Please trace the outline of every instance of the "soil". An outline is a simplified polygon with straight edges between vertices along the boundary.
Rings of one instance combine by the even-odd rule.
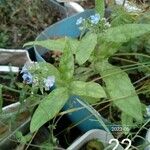
[[[16,92],[3,88],[2,91],[3,107],[13,103],[17,102],[19,98],[19,94]],[[0,77],[1,85],[8,86],[6,87],[11,87],[13,89],[17,89],[17,88],[15,84],[15,83],[17,80],[17,76],[16,76],[13,74],[3,74],[1,73]],[[6,78],[7,76],[7,80]]]
[[[42,56],[45,61],[52,64],[56,66],[58,66],[60,59],[60,58],[62,54],[63,53],[57,52],[49,51],[47,52]]]
[[[41,17],[36,16],[32,16],[29,21],[30,22],[27,21],[28,15],[26,17],[25,13],[22,20],[21,21],[20,19],[18,24],[14,24],[14,20],[9,18],[10,23],[6,21],[5,23],[7,24],[0,25],[0,31],[2,26],[3,28],[4,26],[3,30],[9,23],[9,25],[13,30],[9,30],[7,33],[2,32],[3,33],[10,37],[10,41],[6,42],[8,47],[10,46],[19,47],[27,41],[32,40],[34,40],[38,33],[39,33],[46,27],[55,22],[61,18],[61,15],[57,12],[50,15],[50,17],[46,15],[48,11],[52,12],[52,10],[49,10],[45,4],[41,10],[45,10],[41,12],[39,9],[37,9],[40,14],[45,13],[43,22],[41,23],[39,18]],[[68,125],[69,126],[71,126],[71,122],[67,118],[63,117],[59,122],[55,131],[54,131],[59,140],[61,145],[66,148],[68,147],[68,140],[70,145],[81,133],[77,128],[69,129]],[[119,121],[120,117],[120,112],[116,112],[116,111],[113,107],[112,110],[111,116],[108,110],[110,108],[102,109],[110,103],[106,103],[96,107],[97,110],[101,110],[98,112],[104,116],[104,117],[109,119],[109,120],[113,121],[114,117],[116,122],[117,121]],[[57,65],[60,57],[62,53],[46,52],[42,57],[48,62]],[[6,90],[3,94],[3,97],[7,103],[4,103],[4,106],[14,102],[19,98],[19,94]],[[33,140],[33,144],[38,144],[42,141],[38,142],[40,141],[41,137],[47,137],[47,134],[48,130],[44,131],[45,129],[38,135],[37,135],[36,139]],[[79,3],[85,8],[93,8],[94,6],[94,0],[89,0]],[[8,81],[1,78],[0,79],[4,85],[8,84]],[[145,99],[144,95],[140,95],[146,102],[143,103],[149,104],[148,99]],[[133,82],[135,79],[135,75],[130,75]],[[6,132],[4,131],[8,129],[2,128],[3,130],[0,131],[0,133]],[[18,12],[20,13],[16,12],[18,13],[14,15],[15,17],[20,15],[22,13]],[[21,27],[22,29],[19,29],[21,24],[25,25]],[[142,78],[138,76],[137,75],[136,80],[140,78]],[[25,19],[25,24],[21,22]],[[23,118],[18,117],[18,121]],[[60,134],[59,133],[64,130],[65,131]],[[47,20],[45,20],[46,18],[50,18]],[[14,31],[15,27],[17,31]],[[25,32],[22,30],[23,29],[25,29]],[[0,8],[0,13],[1,11],[1,6]],[[19,33],[23,31],[24,33]],[[68,130],[66,132],[65,128],[66,129]],[[26,33],[27,30],[28,33]],[[1,13],[0,16],[1,18]],[[1,36],[1,31],[0,34]],[[20,44],[15,44],[18,43]],[[101,82],[103,81],[98,81]]]
[[[81,2],[78,3],[84,8],[87,9],[91,9],[95,7],[95,0],[85,0]]]
[[[22,108],[18,109],[19,108],[13,108],[10,110],[9,108],[9,112],[4,112],[0,113],[0,138],[2,138],[1,140],[9,135],[15,130],[19,127],[24,123],[28,120],[27,119],[31,116],[31,108],[30,111],[26,109]],[[22,82],[20,75],[11,73],[1,73],[0,76],[0,84],[6,87],[2,87],[2,97],[3,103],[2,107],[4,107],[11,104],[15,103],[19,101],[19,97],[20,97],[19,93],[12,90],[19,90],[18,85],[17,87],[16,83],[21,82]],[[10,141],[12,145],[14,145],[15,147],[17,140],[16,142]],[[10,150],[13,149],[11,146]],[[23,131],[24,133],[24,129],[25,129],[24,127]],[[0,147],[2,146],[1,144]]]
[[[1,19],[0,26],[0,47],[7,47],[7,48],[11,47],[16,48],[20,48],[22,47],[24,43],[35,40],[36,36],[47,27],[55,22],[59,21],[62,17],[62,14],[61,14],[48,5],[44,0],[22,0],[16,1],[10,0],[12,1],[2,0],[4,1],[0,1],[0,21]]]
[[[26,127],[23,127],[22,124],[26,122],[29,118],[31,115],[31,113],[27,110],[25,111],[24,111],[20,113],[19,112],[16,116],[15,114],[8,118],[1,119],[0,128],[0,140],[3,140],[9,136],[19,127],[19,128],[21,127],[23,132],[27,132],[24,130],[28,130],[26,129],[27,127],[29,125],[26,125]],[[7,142],[10,144],[4,147],[2,143],[0,144],[0,148],[4,149],[2,148],[6,149],[14,150],[17,145],[17,141],[15,135],[13,136],[9,139],[11,141]]]

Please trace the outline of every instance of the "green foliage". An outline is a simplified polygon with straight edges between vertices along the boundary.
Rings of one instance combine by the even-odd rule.
[[[99,52],[98,50],[95,54],[96,59],[100,60],[101,61],[102,61],[109,58],[110,57],[118,51],[121,45],[120,43],[107,42],[103,41],[105,42],[100,42],[101,44],[99,48]]]
[[[126,25],[122,25],[115,27],[110,28],[106,31],[107,32],[100,35],[102,40],[107,42],[110,43],[108,42],[120,43],[124,43],[130,40],[131,39],[138,37],[146,33],[149,33],[150,31],[150,24],[124,24]],[[115,38],[114,36],[115,34]]]
[[[91,54],[95,48],[95,47],[97,43],[97,34],[93,33],[89,34],[86,34],[81,40],[77,48],[76,54],[76,58],[77,62],[81,65],[83,64],[90,58]]]
[[[125,135],[127,135],[129,133],[130,129],[132,129],[134,126],[133,120],[134,121],[132,117],[123,112],[122,112],[121,116],[121,120],[122,128],[126,130],[123,130]]]
[[[49,94],[49,95],[45,97],[39,105],[34,114],[31,121],[30,130],[32,132],[36,131],[43,125],[48,121],[50,120],[58,114],[58,113],[64,105],[68,99],[69,97],[68,92],[66,88],[58,88],[56,89]]]
[[[32,133],[37,130],[45,123],[56,116],[67,101],[70,96],[76,95],[84,99],[88,103],[93,104],[99,101],[103,103],[108,103],[109,106],[121,114],[119,122],[123,127],[129,126],[129,130],[127,130],[123,133],[128,134],[130,129],[135,127],[135,125],[143,122],[143,109],[141,99],[139,99],[138,94],[128,74],[121,68],[123,63],[119,63],[113,62],[112,58],[116,52],[120,52],[124,47],[128,49],[130,41],[132,46],[132,41],[138,39],[138,45],[139,43],[139,38],[142,43],[142,36],[148,42],[150,31],[150,24],[146,22],[139,22],[135,20],[140,17],[137,15],[128,13],[121,7],[116,9],[116,12],[111,15],[111,25],[106,18],[102,18],[104,14],[104,1],[96,0],[96,9],[99,14],[100,12],[101,20],[97,20],[92,24],[91,18],[83,19],[83,23],[79,28],[82,32],[81,28],[83,27],[84,31],[78,39],[64,38],[49,39],[44,41],[36,41],[25,44],[24,46],[37,45],[53,51],[60,51],[62,55],[60,60],[58,69],[46,63],[38,64],[39,68],[31,69],[33,76],[37,76],[41,81],[48,76],[55,76],[56,79],[55,84],[56,88],[49,94],[43,92],[44,97],[35,112],[32,119],[30,128]],[[101,118],[97,115],[95,111],[92,111],[87,103],[83,103],[82,105],[92,113],[103,127],[108,131],[107,127]],[[94,16],[94,19],[99,19]],[[150,46],[146,44],[148,48]],[[38,70],[42,70],[39,73]],[[39,85],[38,88],[42,88]]]
[[[143,119],[141,104],[134,87],[133,86],[127,74],[118,67],[112,65],[107,62],[103,62],[98,64],[97,65],[99,73],[102,75],[103,80],[105,83],[107,92],[114,105],[118,107],[121,111],[132,117],[138,121],[142,121]],[[137,109],[132,109],[135,108]]]
[[[66,80],[64,81],[69,81],[73,78],[74,70],[74,59],[72,51],[70,47],[70,43],[68,43],[70,42],[66,43],[66,48],[65,46],[64,52],[62,56],[60,61],[59,70],[61,74],[62,79]]]
[[[112,6],[111,10],[112,8],[111,21],[112,19],[111,24],[113,27],[116,26],[125,24],[129,24],[133,23],[138,19],[139,15],[136,13],[131,13],[127,12],[125,8],[122,6],[114,5],[116,6]]]
[[[18,131],[17,131],[15,135],[18,141],[23,144],[27,144],[28,141],[29,143],[30,139],[31,141],[32,135],[28,134],[24,136],[23,136],[22,132]]]
[[[50,39],[42,41],[37,41],[29,42],[25,44],[24,43],[24,47],[29,46],[33,46],[31,45],[35,46],[33,45],[38,45],[53,51],[58,51],[62,52],[65,46],[65,39],[63,38],[59,39],[56,40]]]
[[[32,118],[30,129],[33,132],[37,130],[45,123],[49,120],[56,116],[57,114],[66,102],[69,96],[74,95],[84,96],[88,96],[90,98],[102,98],[106,97],[106,95],[103,89],[99,84],[90,82],[89,83],[80,81],[74,81],[73,74],[74,76],[74,59],[72,51],[70,48],[70,44],[68,40],[65,47],[63,51],[63,54],[60,61],[59,69],[55,68],[53,65],[43,62],[33,64],[27,68],[33,76],[33,80],[37,79],[35,80],[39,83],[34,83],[33,82],[32,87],[34,86],[41,89],[43,95],[43,79],[48,77],[49,76],[55,76],[56,80],[55,81],[55,85],[57,88],[53,90],[50,94],[46,95],[39,105]],[[58,101],[55,100],[58,99]]]
[[[49,142],[45,143],[42,143],[40,146],[40,150],[54,150],[54,144]]]
[[[75,70],[75,75],[74,76],[75,80],[87,81],[91,76],[95,74],[95,73],[90,66],[88,67],[76,67]]]
[[[0,47],[6,47],[21,48],[23,44],[27,41],[35,39],[37,35],[38,34],[54,22],[56,22],[58,17],[60,17],[58,13],[52,10],[53,9],[42,0],[31,0],[33,1],[27,0],[19,0],[15,1],[11,0],[1,0],[0,3],[0,18],[1,22],[0,29]]]
[[[105,9],[105,1],[103,0],[95,0],[95,8],[97,12],[98,13],[102,16],[100,17],[104,17]]]
[[[8,37],[6,34],[0,31],[0,47],[3,48],[6,46],[9,38]]]
[[[81,96],[85,96],[93,98],[106,98],[106,95],[104,90],[103,89],[98,83],[90,82],[75,81],[71,83],[71,92],[74,96],[74,94]]]
[[[44,82],[44,80],[48,77],[53,77],[55,79],[55,83],[56,85],[60,83],[60,73],[58,69],[54,66],[45,62],[38,62],[40,63],[35,63],[30,66],[27,67],[28,71],[32,74],[32,78],[34,79],[32,86],[32,92],[37,93],[37,92],[39,88],[42,94],[43,94],[43,88],[45,87]]]
[[[124,43],[120,49],[121,54],[123,52],[128,53],[126,52],[130,53],[134,52],[135,53],[139,53],[144,54],[148,56],[150,55],[150,33],[146,33],[139,37],[132,39],[125,43]],[[137,23],[144,24],[150,24],[150,11],[147,12],[142,14],[141,14],[136,21]],[[148,63],[149,62],[149,58],[140,56],[135,56],[137,55],[133,56],[141,63],[146,63],[146,62]],[[146,75],[150,73],[149,72],[147,69],[143,68],[139,68],[138,71],[145,73]]]
[[[35,74],[35,77],[40,78],[46,78],[48,74],[50,76],[55,76],[56,80],[59,80],[60,78],[60,73],[58,69],[54,66],[51,64],[49,64],[45,62],[38,62],[40,63],[36,63],[27,69],[31,70],[30,71],[30,72]]]
[[[76,50],[78,46],[79,42],[78,40],[74,39],[72,39],[68,37],[69,38],[62,38],[54,39],[50,39],[42,41],[41,39],[41,41],[37,41],[29,42],[24,44],[24,47],[29,46],[33,46],[37,45],[45,48],[52,51],[58,51],[63,52],[63,51],[65,47],[67,41],[69,43],[71,48],[70,48],[75,55],[76,51]]]

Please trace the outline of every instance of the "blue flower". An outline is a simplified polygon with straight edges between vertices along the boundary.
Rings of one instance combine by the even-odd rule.
[[[27,69],[26,65],[24,65],[20,73],[28,73],[28,69]]]
[[[50,90],[50,88],[54,85],[55,81],[55,77],[53,76],[48,76],[45,80],[44,78],[45,89],[46,91]]]
[[[93,24],[97,24],[100,20],[100,16],[97,12],[97,14],[90,16],[91,22]]]
[[[32,84],[33,80],[33,79],[32,75],[28,72],[29,73],[24,73],[22,77],[25,83],[30,84]]]
[[[76,22],[76,25],[80,25],[83,21],[84,20],[81,16]]]

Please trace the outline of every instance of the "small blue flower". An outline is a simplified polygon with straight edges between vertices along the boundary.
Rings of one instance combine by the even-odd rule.
[[[30,84],[32,84],[33,80],[33,79],[32,75],[28,72],[29,73],[24,73],[22,77],[25,83]]]
[[[50,88],[54,85],[55,81],[55,77],[53,76],[48,76],[45,80],[44,78],[45,89],[46,91],[50,90]]]
[[[76,25],[80,25],[83,21],[84,20],[81,16],[76,22]]]
[[[25,64],[22,68],[21,72],[19,73],[28,73],[28,70]]]
[[[91,22],[93,24],[97,24],[100,20],[100,16],[97,12],[97,14],[90,16]]]

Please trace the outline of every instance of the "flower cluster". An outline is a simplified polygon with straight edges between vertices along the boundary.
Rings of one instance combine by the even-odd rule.
[[[41,82],[41,77],[39,81],[39,78],[37,76],[33,76],[30,72],[29,69],[30,71],[29,67],[30,69],[29,65],[25,64],[20,73],[23,74],[22,77],[25,84],[29,84],[40,85],[37,83]],[[43,86],[45,89],[45,91],[49,91],[51,88],[52,87],[54,86],[55,81],[55,77],[53,76],[48,76],[47,78],[43,78],[42,82]]]
[[[111,25],[107,20],[106,18],[102,18],[101,20],[104,25],[105,28],[110,28],[111,26]]]
[[[76,22],[76,25],[81,25],[85,19],[84,20],[81,16]]]
[[[100,20],[100,15],[99,14],[95,14],[95,15],[90,16],[90,20],[92,24],[98,24]]]
[[[44,79],[45,90],[48,91],[51,89],[51,86],[52,88],[55,82],[55,77],[53,76],[48,76],[48,77]]]
[[[89,20],[91,24],[95,24],[95,25],[99,23],[100,19],[100,15],[98,13],[94,15],[91,15],[89,18]],[[85,18],[84,20],[81,16],[76,22],[76,25],[80,25],[84,23],[85,22]]]
[[[25,83],[28,84],[32,84],[33,82],[33,77],[30,72],[29,72],[27,68],[27,64],[25,64],[21,71],[21,73],[24,75],[22,77]]]
[[[96,32],[96,33],[100,31],[100,32],[104,32],[106,30],[111,27],[111,25],[106,18],[101,18],[100,14],[96,13],[97,14],[92,15],[87,19],[85,19],[81,17],[76,21],[76,25],[78,25],[80,30],[82,31],[86,31],[86,29]]]

